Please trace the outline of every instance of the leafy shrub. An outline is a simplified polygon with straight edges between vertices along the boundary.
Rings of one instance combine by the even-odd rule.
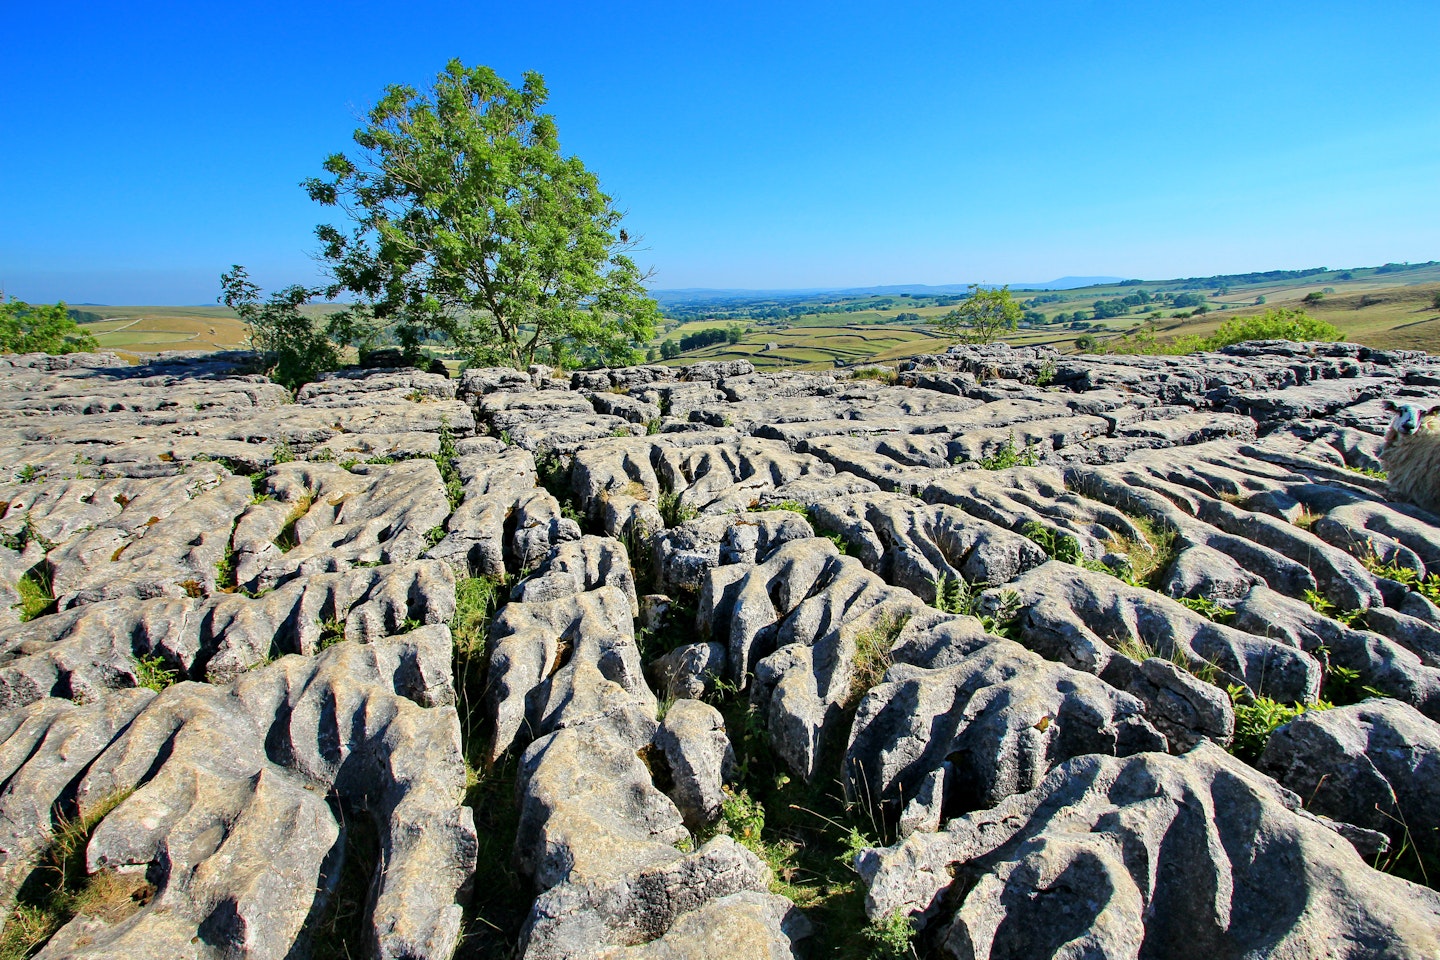
[[[1310,341],[1331,342],[1344,339],[1341,331],[1330,323],[1311,317],[1302,310],[1279,308],[1269,310],[1258,316],[1238,317],[1228,321],[1206,340],[1207,348],[1213,350],[1227,345],[1253,340],[1274,340],[1279,339],[1306,342]]]
[[[146,688],[159,692],[175,682],[178,675],[178,671],[166,668],[164,659],[159,656],[135,657],[135,670],[137,686]]]
[[[1111,340],[1105,346],[1105,353],[1123,355],[1184,355],[1204,351],[1213,351],[1232,344],[1253,340],[1277,340],[1333,342],[1344,338],[1340,330],[1327,322],[1311,317],[1302,310],[1277,308],[1256,316],[1238,317],[1228,321],[1209,337],[1186,335],[1163,339],[1157,338],[1154,331],[1147,327]]]
[[[872,946],[868,956],[874,960],[897,960],[916,956],[912,944],[916,931],[913,919],[901,910],[888,917],[874,922],[863,930],[863,938]]]
[[[1071,534],[1058,532],[1047,527],[1037,521],[1030,521],[1021,530],[1022,535],[1034,542],[1052,559],[1067,563],[1078,564],[1084,559],[1079,540]]]
[[[1229,751],[1249,764],[1257,761],[1274,730],[1307,712],[1329,709],[1332,705],[1322,700],[1312,705],[1296,704],[1283,704],[1265,696],[1252,694],[1243,686],[1229,685],[1228,690],[1235,714],[1235,732]]]
[[[94,336],[80,329],[71,317],[63,301],[53,305],[32,305],[20,300],[5,300],[0,294],[0,353],[31,353],[66,354],[74,352],[98,350],[98,342]]]
[[[679,493],[668,491],[662,491],[659,498],[658,509],[666,528],[674,527],[694,519],[697,515],[697,511],[693,506],[683,503]]]
[[[1013,432],[993,455],[981,458],[978,462],[982,469],[996,471],[1018,466],[1032,467],[1039,465],[1038,444],[1027,442],[1023,449],[1018,447]]]

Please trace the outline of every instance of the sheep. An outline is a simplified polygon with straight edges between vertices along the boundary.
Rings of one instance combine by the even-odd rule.
[[[1440,415],[1440,404],[1425,408],[1411,403],[1399,404],[1386,400],[1385,410],[1394,412],[1395,416],[1386,432],[1380,455],[1386,469],[1389,487],[1393,498],[1409,502],[1440,516],[1440,425],[1430,420]]]

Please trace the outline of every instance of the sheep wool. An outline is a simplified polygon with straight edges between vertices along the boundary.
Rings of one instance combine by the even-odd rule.
[[[1436,419],[1440,406],[1424,410],[1401,410],[1397,423],[1408,413],[1414,418],[1414,423],[1405,425],[1409,430],[1390,428],[1380,455],[1386,470],[1392,499],[1406,501],[1440,516],[1440,423]]]

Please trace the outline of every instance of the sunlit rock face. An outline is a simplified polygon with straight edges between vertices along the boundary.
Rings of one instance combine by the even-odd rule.
[[[43,913],[39,957],[786,958],[825,955],[864,927],[939,957],[1435,957],[1440,898],[1426,885],[1440,795],[1440,517],[1393,497],[1380,471],[1387,399],[1440,402],[1440,363],[1423,354],[1277,341],[1187,357],[1061,356],[1046,348],[968,347],[906,361],[885,376],[756,370],[746,361],[572,372],[472,368],[456,379],[411,369],[347,370],[290,392],[218,355],[160,354],[139,367],[107,355],[0,357],[0,905],[13,926]]]

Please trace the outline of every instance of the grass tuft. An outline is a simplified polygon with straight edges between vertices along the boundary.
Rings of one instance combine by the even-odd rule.
[[[96,917],[115,924],[145,906],[157,891],[143,876],[103,871],[89,876],[86,871],[85,851],[97,825],[130,794],[127,790],[105,799],[88,816],[72,818],[57,813],[51,841],[35,867],[18,891],[13,912],[0,934],[0,960],[25,960],[39,950],[64,924],[77,915]]]

